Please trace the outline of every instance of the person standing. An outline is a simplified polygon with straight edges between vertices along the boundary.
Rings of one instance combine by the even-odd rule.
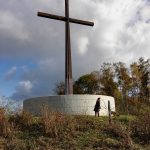
[[[95,113],[95,117],[98,116],[99,118],[100,105],[100,98],[97,98],[96,103],[94,109]]]

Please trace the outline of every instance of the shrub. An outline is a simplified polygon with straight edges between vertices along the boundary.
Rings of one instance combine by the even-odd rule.
[[[109,125],[111,124],[105,125],[105,126],[103,130],[103,131],[111,137],[116,139],[120,141],[121,144],[117,146],[120,146],[120,150],[122,148],[131,149],[133,148],[132,139],[130,138],[130,134],[129,130],[124,128],[120,123],[112,123],[114,124]]]
[[[4,119],[5,121],[5,110],[2,108],[0,108],[0,121],[1,125]]]
[[[55,138],[59,138],[68,137],[72,135],[73,135],[75,128],[75,119],[73,117],[69,116],[56,112],[50,112],[48,108],[46,107],[44,107],[41,114],[42,114],[41,119],[41,123],[43,126],[44,132],[51,137]]]
[[[21,112],[17,112],[16,114],[12,115],[9,117],[9,121],[13,126],[17,128],[17,127],[23,129],[27,129],[31,126],[33,122],[33,118],[31,114],[28,112],[23,111]]]
[[[0,136],[6,137],[10,135],[11,131],[11,127],[8,121],[8,120],[5,115],[5,109],[1,108],[0,109]]]
[[[141,103],[141,108],[139,114],[143,115],[146,114],[150,114],[150,105],[142,104]]]
[[[6,119],[5,118],[5,110],[2,108],[0,108],[0,135],[1,137],[4,133],[4,123]]]
[[[11,139],[6,140],[4,146],[4,150],[38,150],[39,149],[37,145],[35,140],[31,138],[30,140],[23,140],[17,139],[13,139],[9,140]]]
[[[96,118],[95,118],[88,116],[75,116],[76,120],[78,123],[76,127],[76,130],[83,132],[86,132],[88,128],[89,129],[94,130],[99,130],[102,125],[103,127],[103,122],[102,122]]]
[[[20,116],[20,123],[22,123],[22,125],[27,127],[31,125],[32,125],[33,121],[33,117],[31,113],[23,111],[21,115]]]
[[[143,114],[143,116],[139,116],[136,120],[132,121],[131,123],[132,137],[136,140],[137,140],[142,144],[150,144],[150,113],[146,114]]]

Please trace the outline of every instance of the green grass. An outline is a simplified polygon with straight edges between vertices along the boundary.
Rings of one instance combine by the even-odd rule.
[[[132,121],[136,119],[136,116],[130,115],[121,115],[117,117],[114,117],[113,120],[116,121],[123,123],[121,124],[126,124],[127,125]]]

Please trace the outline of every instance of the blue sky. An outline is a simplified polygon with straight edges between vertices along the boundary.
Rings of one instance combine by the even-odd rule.
[[[14,86],[15,88],[16,84],[16,83],[20,81],[21,79],[22,74],[24,73],[26,69],[30,69],[32,70],[36,68],[36,63],[35,63],[31,60],[26,60],[20,59],[22,60],[16,59],[18,60],[14,59],[8,59],[7,61],[2,59],[3,60],[0,60],[1,67],[0,68],[0,74],[1,90],[0,92],[3,93],[4,96],[9,96],[7,97],[11,96],[12,93],[15,92]]]
[[[38,0],[34,1],[26,0],[14,0],[4,1],[0,0],[0,84],[0,94],[16,100],[21,100],[26,98],[47,95],[52,95],[56,83],[64,80],[65,47],[64,39],[65,41],[64,23],[62,22],[41,18],[36,16],[38,10],[59,15],[64,15],[64,0]],[[70,16],[75,18],[93,21],[95,24],[94,28],[71,24],[71,35],[73,70],[73,78],[75,79],[84,74],[99,69],[103,62],[116,62],[121,61],[129,64],[138,60],[139,57],[143,57],[147,60],[150,56],[150,1],[148,0],[99,0],[70,0]]]

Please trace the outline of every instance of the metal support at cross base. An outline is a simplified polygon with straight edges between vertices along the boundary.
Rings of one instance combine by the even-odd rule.
[[[73,89],[72,72],[72,67],[71,50],[70,33],[70,22],[73,23],[84,25],[90,26],[94,26],[94,23],[92,22],[80,20],[72,18],[69,17],[69,0],[65,0],[65,17],[61,16],[59,16],[51,14],[40,12],[38,12],[37,16],[53,19],[63,21],[65,22],[65,92],[66,96],[68,94],[73,94]]]

